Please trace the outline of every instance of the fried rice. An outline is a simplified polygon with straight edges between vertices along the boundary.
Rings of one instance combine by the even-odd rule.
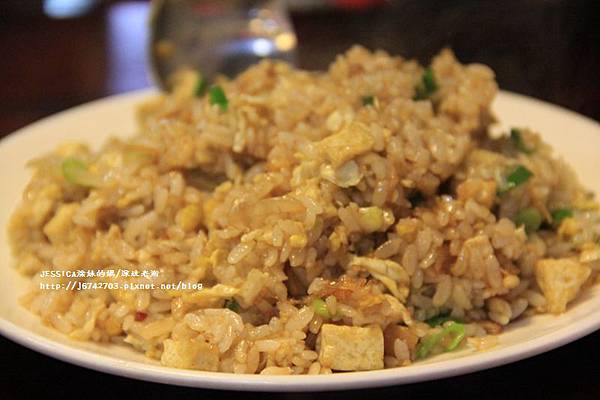
[[[138,108],[139,133],[128,139],[112,138],[96,153],[83,144],[68,143],[29,163],[34,174],[11,220],[9,234],[18,270],[32,278],[32,290],[21,298],[22,304],[52,327],[74,339],[128,345],[169,367],[250,374],[323,374],[404,366],[433,355],[462,348],[488,348],[512,321],[537,313],[562,313],[577,295],[595,282],[600,266],[600,215],[593,195],[580,185],[573,171],[529,127],[516,127],[508,134],[492,136],[490,105],[498,90],[493,71],[481,64],[461,65],[450,50],[441,51],[426,68],[413,61],[356,46],[337,58],[325,72],[308,72],[277,61],[262,61],[232,80],[221,78],[209,89],[198,72],[181,72],[171,93],[156,96]],[[69,290],[63,286],[72,281],[92,283],[109,282],[114,286]],[[201,284],[201,289],[164,289],[161,283]],[[157,270],[158,274],[107,274],[108,270],[136,271]],[[125,284],[156,284],[154,289],[126,289]],[[39,284],[63,284],[60,290],[44,290]],[[47,271],[84,271],[72,277]]]

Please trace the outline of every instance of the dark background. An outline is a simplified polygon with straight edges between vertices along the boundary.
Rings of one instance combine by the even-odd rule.
[[[427,62],[441,47],[451,47],[462,62],[481,62],[493,67],[501,88],[525,94],[558,104],[598,120],[600,116],[600,51],[600,2],[571,0],[442,1],[412,0],[399,1],[335,0],[336,6],[309,8],[292,11],[292,18],[299,40],[299,61],[302,67],[313,69],[323,68],[339,53],[356,43]],[[149,86],[145,62],[144,43],[146,36],[145,20],[148,6],[144,1],[101,1],[81,15],[64,19],[51,18],[44,13],[41,0],[0,0],[0,137],[45,116],[96,98]],[[33,352],[0,337],[0,399],[34,398],[142,398],[146,399],[275,398],[327,398],[362,399],[367,397],[404,400],[413,398],[592,399],[600,399],[600,333],[596,332],[576,342],[542,355],[506,366],[455,378],[390,388],[323,394],[242,394],[173,387],[136,381],[95,372],[67,364]]]

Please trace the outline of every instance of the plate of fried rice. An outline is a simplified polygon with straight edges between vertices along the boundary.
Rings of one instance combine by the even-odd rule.
[[[102,99],[47,118],[4,138],[0,144],[3,191],[0,210],[0,333],[20,344],[62,360],[109,373],[162,383],[240,390],[301,391],[345,389],[415,382],[462,374],[519,360],[573,341],[600,328],[600,210],[594,193],[600,192],[600,127],[596,122],[562,108],[519,95],[499,91],[492,69],[480,64],[462,65],[450,50],[442,50],[428,65],[356,46],[336,58],[325,72],[303,71],[279,61],[262,61],[233,79],[219,78],[209,85],[198,71],[180,71],[169,94],[146,91]]]

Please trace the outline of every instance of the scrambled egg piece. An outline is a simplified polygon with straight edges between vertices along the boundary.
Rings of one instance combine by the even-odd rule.
[[[219,352],[217,347],[204,342],[200,342],[193,340],[183,340],[177,341],[170,339],[163,341],[164,349],[161,358],[161,363],[166,366],[178,368],[203,370],[206,371],[217,371],[219,366]]]
[[[44,226],[43,231],[52,244],[59,244],[65,242],[68,237],[69,232],[73,227],[72,219],[79,206],[77,203],[69,203],[61,206],[49,222]]]
[[[32,204],[29,219],[31,222],[32,226],[40,226],[51,212],[56,202],[63,196],[60,187],[56,184],[49,184],[36,194]]]
[[[321,329],[318,345],[319,353],[319,360],[322,365],[338,371],[352,371],[382,369],[384,366],[383,360],[384,354],[384,343],[383,332],[379,326],[360,327],[340,326],[329,324],[324,324]]]
[[[587,280],[592,270],[587,266],[581,264],[573,259],[566,259],[544,259],[537,261],[535,270],[537,281],[547,300],[548,304],[548,311],[557,314],[565,311],[567,303],[574,299],[577,295],[582,285]]]
[[[222,299],[227,299],[232,297],[238,293],[239,289],[234,287],[222,284],[216,284],[215,286],[208,288],[204,288],[201,290],[190,291],[172,290],[166,292],[172,297],[177,297],[181,296],[182,300],[186,303],[194,304],[201,308],[214,307],[222,303]]]
[[[327,137],[317,143],[318,148],[331,164],[336,168],[358,155],[362,154],[372,149],[375,142],[366,125],[359,123],[352,123],[352,124],[333,135]]]
[[[559,224],[558,234],[563,237],[574,236],[581,230],[581,226],[577,219],[571,217],[567,217]]]
[[[493,204],[496,194],[496,183],[492,180],[485,180],[474,178],[472,179],[468,179],[458,185],[457,190],[458,199],[466,202],[467,200],[472,199],[478,203],[489,209]]]
[[[193,231],[197,230],[198,226],[202,221],[203,214],[203,210],[201,206],[197,204],[189,204],[178,212],[176,217],[176,221],[180,228],[187,232]]]

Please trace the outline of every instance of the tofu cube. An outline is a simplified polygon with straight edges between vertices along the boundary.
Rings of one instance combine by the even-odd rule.
[[[188,369],[193,369],[207,371],[217,371],[219,366],[219,352],[217,348],[207,343],[188,339],[186,340],[176,340],[168,339],[163,342],[164,349],[161,358],[161,364],[170,367]]]
[[[360,327],[341,326],[330,324],[323,324],[318,342],[319,360],[322,366],[341,371],[353,371],[383,369],[384,365],[384,341],[382,329],[378,326]]]
[[[591,274],[591,269],[584,265],[573,259],[563,258],[565,259],[545,259],[539,260],[536,264],[535,272],[537,281],[547,301],[547,311],[557,314],[565,312],[567,303],[576,297],[582,285]]]

